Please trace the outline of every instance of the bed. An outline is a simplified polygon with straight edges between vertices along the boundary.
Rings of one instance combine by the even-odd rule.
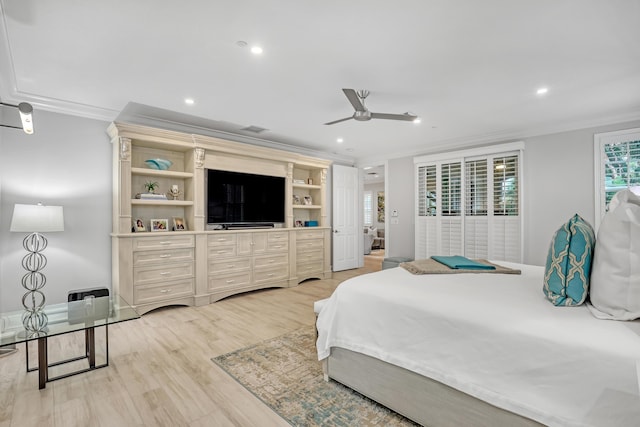
[[[555,307],[542,294],[543,267],[497,262],[503,266],[521,270],[521,275],[473,273],[415,275],[401,267],[358,276],[343,282],[323,304],[316,323],[318,332],[317,351],[325,369],[325,376],[342,383],[423,425],[436,426],[640,426],[640,321],[622,322],[596,319],[584,305],[576,307]]]

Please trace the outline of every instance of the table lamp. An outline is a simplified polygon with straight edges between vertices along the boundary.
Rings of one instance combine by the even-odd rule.
[[[64,231],[63,206],[45,206],[40,203],[36,205],[15,204],[10,228],[10,232],[25,232],[30,233],[23,239],[23,246],[27,253],[22,260],[22,266],[27,272],[22,278],[21,283],[26,292],[22,298],[22,304],[25,309],[22,319],[25,329],[31,332],[44,331],[49,320],[43,310],[45,303],[45,296],[41,290],[46,285],[46,276],[41,272],[47,264],[46,258],[42,253],[47,246],[47,240],[42,233]]]

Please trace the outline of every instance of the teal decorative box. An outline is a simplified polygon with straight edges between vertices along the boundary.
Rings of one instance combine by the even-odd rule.
[[[317,227],[318,225],[318,221],[314,221],[316,220],[312,221],[305,221],[304,224],[305,227]]]

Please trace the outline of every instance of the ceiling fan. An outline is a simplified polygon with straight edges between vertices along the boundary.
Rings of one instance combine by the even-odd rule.
[[[355,110],[354,114],[349,117],[325,123],[325,125],[330,125],[352,119],[359,121],[368,121],[372,119],[382,119],[408,121],[415,121],[419,117],[409,113],[399,114],[377,113],[371,112],[365,107],[364,102],[369,94],[369,90],[362,90],[356,91],[352,89],[342,89],[344,93],[354,108]]]

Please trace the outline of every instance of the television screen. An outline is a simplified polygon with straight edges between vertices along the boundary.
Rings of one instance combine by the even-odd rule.
[[[207,173],[207,224],[240,224],[263,223],[283,223],[285,219],[285,177],[278,177],[209,169]]]

